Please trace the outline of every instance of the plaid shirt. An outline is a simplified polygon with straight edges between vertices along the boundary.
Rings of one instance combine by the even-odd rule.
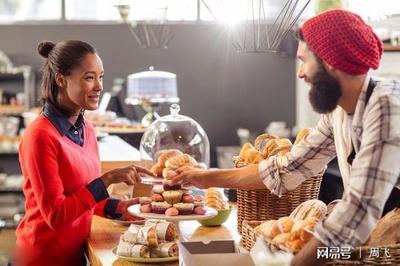
[[[341,125],[334,122],[334,112],[344,112],[340,106],[332,113],[322,115],[318,124],[304,140],[293,147],[287,157],[279,158],[275,156],[269,158],[259,164],[259,172],[264,184],[273,193],[279,195],[295,188],[307,178],[321,172],[329,161],[338,155],[339,164],[347,163],[347,156],[337,151],[342,148],[340,138],[335,133],[339,127],[352,141],[356,154],[352,166],[348,165],[349,169],[349,175],[344,174],[341,167],[344,186],[342,201],[338,203],[331,214],[323,222],[318,224],[315,230],[315,237],[328,246],[356,246],[366,242],[382,213],[385,203],[395,185],[400,188],[400,83],[395,81],[378,81],[366,107],[365,105],[366,93],[369,78],[367,78],[360,94],[353,117],[347,115],[348,125]]]

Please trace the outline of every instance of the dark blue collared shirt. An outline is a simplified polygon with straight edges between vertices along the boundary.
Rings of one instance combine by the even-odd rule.
[[[74,126],[69,120],[67,116],[61,112],[58,108],[49,102],[45,102],[43,113],[63,136],[64,135],[78,145],[83,146],[84,140],[84,119],[83,114],[79,114],[76,122]],[[106,216],[115,219],[121,218],[121,214],[116,213],[116,209],[119,202],[120,201],[116,199],[110,198],[108,193],[101,178],[96,178],[90,183],[86,186],[93,196],[97,202],[108,198],[104,208],[104,212]]]
[[[83,147],[84,139],[84,121],[83,114],[79,114],[76,122],[74,126],[69,120],[67,116],[62,113],[59,109],[49,102],[46,102],[44,108],[43,113],[57,129],[61,134],[66,136],[75,143]]]

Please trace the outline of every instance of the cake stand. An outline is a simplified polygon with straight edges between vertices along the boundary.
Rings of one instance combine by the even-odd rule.
[[[190,215],[186,215],[168,216],[164,214],[148,213],[146,213],[140,212],[140,204],[136,204],[129,207],[128,208],[128,212],[132,215],[148,219],[155,219],[166,220],[175,224],[175,225],[178,235],[180,235],[179,223],[180,221],[195,220],[202,220],[209,219],[215,217],[218,213],[215,209],[208,207],[204,207],[206,211],[207,212],[203,215],[194,214]]]

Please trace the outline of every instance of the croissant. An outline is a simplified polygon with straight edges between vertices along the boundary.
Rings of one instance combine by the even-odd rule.
[[[173,170],[177,169],[183,166],[193,166],[193,167],[197,166],[197,162],[194,158],[187,154],[182,154],[180,155],[174,156],[168,159],[165,163],[165,167],[170,169]]]
[[[249,151],[247,150],[254,149],[253,145],[250,143],[245,143],[241,149],[239,155],[239,157],[243,160],[245,160],[247,152]]]
[[[281,248],[282,247],[286,247],[286,244],[289,239],[290,235],[290,233],[283,233],[278,235],[273,238],[272,243],[274,245]]]
[[[217,209],[217,210],[222,209],[226,209],[229,207],[227,202],[224,198],[220,191],[215,188],[209,188],[206,193],[205,197],[205,201],[207,206],[210,207]]]
[[[154,176],[161,177],[162,175],[162,171],[163,173],[164,166],[157,162],[157,163],[152,166],[150,170],[151,171],[156,175]]]
[[[245,156],[245,162],[250,163],[250,164],[253,163],[255,164],[261,162],[264,158],[261,153],[257,151],[257,150],[253,148],[248,150]]]
[[[163,177],[168,180],[173,179],[171,178],[177,175],[177,173],[176,172],[168,168],[164,168],[162,172],[162,177]]]
[[[280,140],[279,138],[279,146],[287,146],[287,145],[291,146],[292,144],[292,143],[289,139],[285,138],[281,138]]]
[[[271,152],[279,146],[279,140],[277,139],[270,139],[264,147],[264,149],[262,151],[262,155],[264,158],[268,158],[269,157]]]
[[[282,232],[285,233],[289,233],[291,230],[294,223],[294,219],[292,217],[286,216],[278,219],[277,222],[278,226],[280,226]]]
[[[170,158],[176,156],[184,154],[180,151],[175,149],[168,149],[170,150],[166,150],[160,151],[160,154],[157,160],[157,161],[161,166],[165,167],[165,162]]]
[[[279,137],[273,134],[266,133],[258,136],[255,140],[255,148],[258,150],[262,150],[263,148],[262,146],[267,144],[271,139],[279,139]]]
[[[290,249],[292,251],[298,251],[302,249],[305,245],[307,242],[300,239],[295,239],[297,240],[289,241],[286,243],[286,247]]]
[[[279,146],[275,148],[275,149],[270,152],[269,156],[272,156],[277,155],[282,156],[286,155],[286,153],[290,151],[291,147],[291,145],[286,145],[282,146]]]
[[[305,128],[301,130],[300,129],[299,133],[298,133],[296,138],[294,144],[295,145],[299,143],[308,136],[311,131],[311,129],[309,128]]]
[[[264,222],[255,228],[256,232],[262,234],[267,241],[271,241],[274,237],[282,233],[281,229],[278,225],[276,220],[271,220]]]

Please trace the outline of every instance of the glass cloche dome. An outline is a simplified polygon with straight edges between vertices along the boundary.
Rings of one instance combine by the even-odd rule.
[[[169,149],[177,149],[194,157],[198,163],[207,168],[209,167],[210,155],[210,147],[207,135],[201,126],[195,121],[189,117],[179,114],[180,108],[179,104],[172,104],[170,108],[171,114],[160,118],[153,122],[145,131],[140,144],[140,152],[142,160],[151,160],[156,161],[161,151]]]

